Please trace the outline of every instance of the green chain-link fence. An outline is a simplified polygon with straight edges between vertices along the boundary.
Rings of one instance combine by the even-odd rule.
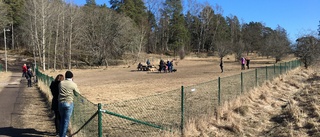
[[[81,95],[79,95],[74,97],[74,109],[72,117],[71,116],[72,133],[77,134],[77,136],[85,136],[83,137],[90,136],[98,136],[98,122],[97,111],[98,109],[97,104],[94,104]],[[38,85],[42,91],[43,92],[47,95],[47,99],[51,99],[52,95],[49,87],[54,78],[49,76],[42,73],[37,69],[35,69],[36,74],[38,81]]]
[[[3,70],[2,64],[0,64],[0,72],[4,71]]]
[[[73,115],[72,116],[72,126],[75,133],[79,136],[110,136],[114,137],[131,136],[158,136],[163,131],[169,131],[181,134],[187,120],[202,116],[213,116],[215,111],[216,106],[220,105],[257,86],[261,86],[265,81],[270,80],[290,70],[300,66],[300,62],[297,60],[293,61],[287,62],[264,67],[252,69],[241,73],[237,75],[221,78],[192,86],[184,87],[183,86],[179,89],[160,94],[140,98],[111,104],[94,104],[81,95],[75,97],[74,102],[75,106]],[[37,70],[37,75],[40,81],[42,81],[49,92],[48,88],[53,78],[43,74]]]

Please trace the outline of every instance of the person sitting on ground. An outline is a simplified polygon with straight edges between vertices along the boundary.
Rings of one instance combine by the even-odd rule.
[[[143,66],[140,61],[137,68],[140,72],[141,71],[143,70],[142,66]]]
[[[148,58],[146,62],[147,66],[148,68],[151,64],[150,65],[150,60]]]
[[[173,63],[172,65],[173,62],[168,60],[167,63],[168,68],[168,72],[172,72]]]

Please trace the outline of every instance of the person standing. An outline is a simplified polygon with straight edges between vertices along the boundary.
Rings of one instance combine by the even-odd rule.
[[[246,61],[244,57],[242,57],[241,60],[241,69],[244,70],[245,70],[245,67]]]
[[[220,58],[220,65],[221,73],[223,73],[223,60],[224,59]]]
[[[28,87],[32,87],[32,81],[31,80],[33,76],[33,73],[31,68],[28,64],[27,69],[27,71],[25,75],[27,80]]]
[[[159,65],[159,73],[160,71],[160,74],[163,69],[165,73],[165,64],[163,60],[161,58]]]
[[[69,124],[70,118],[72,114],[74,106],[73,100],[74,98],[74,96],[76,96],[80,93],[78,89],[77,84],[73,82],[73,74],[71,71],[67,71],[65,74],[65,80],[61,81],[59,85],[59,110],[61,118],[60,127],[59,137],[64,137],[66,136]]]
[[[58,103],[59,90],[59,86],[60,82],[64,80],[64,76],[62,74],[58,74],[55,79],[55,80],[51,82],[50,87],[51,92],[53,97],[52,100],[51,110],[53,110],[55,115],[54,124],[55,122],[56,135],[59,135],[60,125],[59,126],[61,118],[60,115],[58,108],[59,102]]]
[[[248,70],[249,68],[250,62],[250,58],[248,56],[246,59],[246,64]]]
[[[22,77],[25,77],[26,76],[27,68],[26,64],[25,63],[22,67],[22,70],[23,74],[22,72]]]

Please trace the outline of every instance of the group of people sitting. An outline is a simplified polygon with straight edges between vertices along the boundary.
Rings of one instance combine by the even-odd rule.
[[[173,68],[173,60],[169,61],[168,59],[166,63],[165,61],[161,59],[159,63],[159,69],[158,70],[161,74],[162,71],[166,73],[167,72],[171,73],[169,72],[174,72],[177,70]]]
[[[154,68],[156,68],[152,65],[151,64],[149,58],[146,62],[146,65],[143,65],[140,61],[137,67],[138,70],[141,71],[149,71]]]
[[[159,68],[157,69],[160,73],[163,72],[174,72],[177,70],[173,68],[173,61],[174,60],[170,61],[168,59],[166,63],[165,61],[161,59],[159,63]],[[141,71],[151,71],[152,69],[156,69],[155,66],[151,65],[149,58],[146,62],[146,65],[144,65],[140,62],[137,67],[138,70]]]

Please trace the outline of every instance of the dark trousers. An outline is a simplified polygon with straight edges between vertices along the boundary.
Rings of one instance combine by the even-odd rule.
[[[32,87],[32,83],[31,85],[32,81],[31,83],[31,78],[28,78],[28,87]]]
[[[59,133],[60,127],[59,129],[60,125],[59,126],[60,122],[60,114],[58,110],[54,110],[55,115],[55,119],[54,119],[56,132],[57,136]]]

